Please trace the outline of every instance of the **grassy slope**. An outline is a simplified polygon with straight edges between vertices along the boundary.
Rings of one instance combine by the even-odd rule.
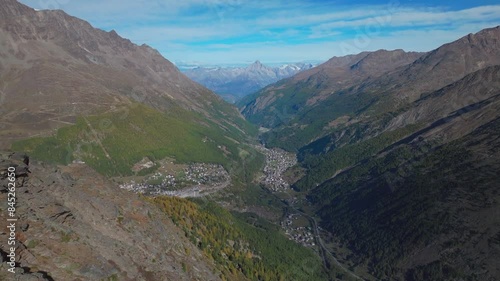
[[[173,157],[179,162],[205,162],[223,164],[228,170],[232,163],[240,161],[241,148],[251,150],[245,145],[238,144],[247,140],[248,136],[229,124],[216,124],[195,113],[180,109],[172,110],[165,114],[140,104],[133,105],[114,112],[96,116],[80,117],[75,125],[59,129],[54,136],[46,137],[38,137],[18,142],[13,145],[13,150],[26,151],[34,158],[51,162],[66,164],[76,159],[84,161],[101,173],[109,176],[126,175],[132,174],[131,167],[145,156],[155,159],[161,159],[168,156]],[[243,124],[245,130],[249,130],[249,125]]]

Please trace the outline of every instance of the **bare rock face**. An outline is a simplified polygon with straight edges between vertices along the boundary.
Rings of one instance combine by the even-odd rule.
[[[16,182],[18,186],[24,185],[24,181],[30,172],[29,169],[29,158],[26,154],[13,152],[2,152],[0,155],[0,192],[7,192],[8,184],[7,179],[9,175],[10,169],[14,169],[12,171],[16,177]]]
[[[41,163],[29,163],[30,174],[16,187],[16,247],[16,274],[8,273],[6,260],[9,250],[5,242],[0,244],[0,251],[3,262],[0,267],[0,280],[102,280],[108,278],[112,280],[220,280],[212,265],[208,263],[203,254],[184,237],[183,232],[174,225],[171,220],[155,206],[134,194],[121,190],[114,184],[83,164],[75,164],[63,167],[57,167]],[[4,225],[7,218],[7,211],[2,209],[0,216],[2,227],[0,233],[0,240],[6,242],[9,234]],[[5,163],[22,155],[2,152],[1,162]],[[7,202],[7,193],[3,191],[0,195],[0,202]]]

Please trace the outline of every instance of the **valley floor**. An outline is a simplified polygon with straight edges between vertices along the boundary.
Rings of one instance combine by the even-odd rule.
[[[282,229],[287,238],[304,247],[313,249],[322,260],[324,266],[336,272],[340,272],[348,280],[364,280],[342,264],[345,262],[345,254],[342,254],[342,262],[338,260],[339,255],[332,253],[332,249],[338,250],[329,240],[327,232],[319,227],[316,219],[305,210],[310,205],[303,194],[292,189],[289,180],[284,173],[297,164],[297,158],[295,154],[274,148],[270,149],[261,145],[253,147],[265,156],[265,164],[261,175],[258,179],[259,184],[278,200],[285,203],[286,207],[280,220],[276,222]],[[131,177],[127,178],[124,183],[120,184],[120,188],[138,193],[156,197],[164,195],[172,197],[187,198],[205,197],[229,187],[232,179],[228,172],[220,165],[204,163],[195,163],[187,165],[176,164],[170,159],[166,159],[160,162],[160,166],[153,175]],[[145,159],[139,164],[144,168],[150,168]]]
[[[305,247],[313,248],[321,258],[325,267],[333,270],[339,272],[349,280],[365,280],[344,266],[337,258],[338,255],[333,253],[331,248],[338,249],[337,244],[332,247],[331,243],[325,243],[322,235],[329,236],[329,234],[319,226],[315,218],[302,210],[309,205],[308,201],[304,198],[304,194],[297,192],[290,187],[289,179],[286,179],[285,172],[297,164],[297,158],[295,154],[276,148],[269,149],[264,146],[255,147],[266,156],[266,164],[263,170],[264,174],[260,181],[261,185],[269,190],[278,199],[285,202],[288,206],[280,221],[280,225],[289,239]]]

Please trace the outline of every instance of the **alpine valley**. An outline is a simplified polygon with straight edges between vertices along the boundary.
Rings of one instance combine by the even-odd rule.
[[[139,46],[113,32],[105,32],[60,10],[35,10],[14,0],[2,0],[0,7],[0,140],[3,151],[0,158],[1,177],[0,200],[7,202],[9,182],[7,168],[17,167],[16,217],[17,221],[14,266],[9,265],[12,256],[8,243],[0,243],[1,255],[0,280],[304,280],[308,279],[325,280],[328,275],[315,251],[288,240],[279,227],[270,221],[279,219],[282,204],[272,197],[253,180],[264,165],[264,156],[256,147],[257,128],[246,121],[237,109],[209,90],[188,78],[154,49],[146,45]],[[6,204],[0,208],[1,230],[0,239],[7,242],[10,235],[6,226],[8,216]],[[147,186],[147,191],[159,189],[159,196],[146,196],[126,190],[125,186]],[[164,196],[170,192],[199,193],[198,200]],[[307,267],[302,264],[305,258],[317,267]],[[16,274],[9,273],[8,268],[15,268]],[[270,214],[263,218],[254,213]]]
[[[380,50],[332,58],[321,65],[297,64],[274,68],[259,63],[240,68],[193,69],[183,72],[149,45],[137,45],[113,31],[103,31],[61,10],[35,10],[14,0],[2,0],[0,7],[0,202],[0,225],[0,280],[253,280],[257,281],[388,280],[500,280],[500,176],[500,27],[492,27],[461,38],[429,52],[415,52]]]
[[[327,247],[352,270],[367,280],[499,280],[500,239],[500,196],[499,192],[500,148],[499,138],[500,128],[500,27],[493,27],[461,38],[427,53],[409,53],[401,50],[368,52],[342,57],[335,57],[323,64],[272,85],[242,100],[239,105],[243,114],[251,121],[263,127],[262,141],[269,147],[279,147],[298,154],[299,164],[288,171],[292,186],[306,200],[300,206],[312,216],[318,217],[319,225],[325,229]]]

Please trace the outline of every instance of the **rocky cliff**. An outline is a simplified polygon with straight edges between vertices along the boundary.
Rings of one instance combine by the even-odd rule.
[[[16,251],[16,276],[8,271],[7,256],[9,252],[7,242],[10,232],[5,226],[8,214],[6,209],[7,193],[5,189],[7,178],[2,178],[0,198],[2,205],[0,213],[1,228],[0,235],[0,250],[2,262],[0,269],[0,280],[207,280],[220,280],[212,265],[203,254],[184,237],[183,232],[162,212],[155,206],[134,194],[119,189],[116,184],[104,178],[83,164],[75,164],[63,167],[53,166],[31,160],[29,167],[30,173],[19,176],[17,180],[16,197]],[[25,165],[20,154],[2,153],[1,161],[2,169],[13,164],[18,166]]]

